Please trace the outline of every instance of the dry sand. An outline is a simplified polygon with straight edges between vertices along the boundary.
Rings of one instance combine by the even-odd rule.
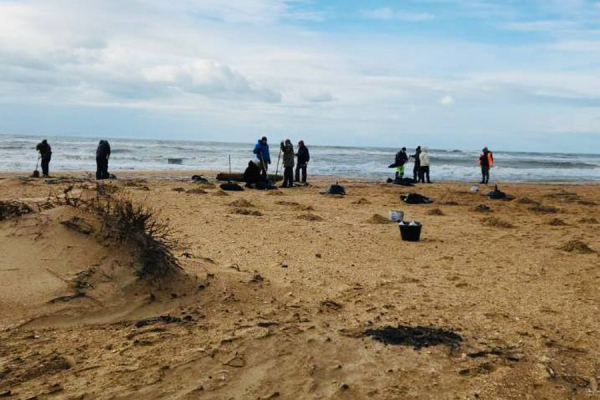
[[[495,201],[469,191],[469,184],[437,184],[408,188],[353,181],[339,182],[347,188],[347,197],[328,197],[319,194],[329,180],[320,178],[313,187],[268,192],[248,191],[226,194],[213,185],[169,180],[166,174],[124,175],[151,180],[110,182],[136,201],[153,207],[183,241],[175,252],[186,274],[156,283],[140,280],[134,275],[135,255],[126,246],[112,247],[98,237],[98,220],[69,206],[39,209],[51,192],[59,196],[70,182],[20,181],[9,174],[0,174],[0,201],[17,200],[32,205],[35,212],[0,222],[0,397],[11,399],[600,399],[600,257],[600,187],[593,185],[503,185],[502,189],[518,198],[513,202]],[[432,326],[454,331],[464,338],[459,348],[387,346],[363,335],[363,331],[388,325]],[[401,242],[397,224],[384,223],[389,209],[399,209],[424,225],[420,243]],[[434,205],[403,205],[399,194],[417,191],[436,200]],[[79,217],[92,232],[80,232],[63,224]],[[138,321],[157,316],[174,316],[143,326]]]

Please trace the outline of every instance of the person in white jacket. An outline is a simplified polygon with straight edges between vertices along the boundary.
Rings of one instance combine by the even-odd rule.
[[[428,147],[422,147],[421,152],[419,156],[420,161],[419,182],[425,183],[425,177],[428,183],[432,183],[430,179],[430,157],[428,151]]]

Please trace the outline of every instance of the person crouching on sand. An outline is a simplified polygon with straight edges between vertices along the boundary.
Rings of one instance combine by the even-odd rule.
[[[307,165],[310,160],[310,153],[303,140],[300,140],[298,144],[298,151],[296,155],[298,159],[295,174],[295,181],[300,183],[300,172],[302,172],[302,183],[307,183]]]
[[[481,167],[482,179],[481,184],[485,184],[489,183],[490,174],[490,170],[493,166],[494,162],[492,152],[486,147],[482,150],[482,154],[479,158],[479,163]]]
[[[293,168],[295,164],[294,155],[294,149],[293,145],[288,138],[285,142],[281,141],[281,150],[283,154],[284,178],[282,187],[285,188],[294,186]]]
[[[267,176],[268,166],[271,162],[269,148],[267,141],[267,137],[262,137],[258,142],[254,148],[253,153],[257,155],[257,157],[261,162],[261,170],[265,177]]]
[[[420,155],[419,156],[420,164],[420,168],[419,181],[425,184],[425,177],[427,183],[432,183],[430,179],[430,157],[428,151],[428,147],[423,147]]]

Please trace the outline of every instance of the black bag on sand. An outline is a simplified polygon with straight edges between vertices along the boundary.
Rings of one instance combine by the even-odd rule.
[[[193,175],[191,178],[192,182],[197,183],[204,183],[208,182],[208,180],[200,175]]]
[[[335,195],[346,195],[346,193],[345,188],[340,185],[338,183],[331,185],[324,191],[320,193],[322,194]]]
[[[429,204],[434,203],[432,202],[434,201],[427,197],[421,195],[417,193],[409,193],[411,194],[401,196],[402,201],[407,204]]]
[[[394,180],[391,182],[395,185],[399,185],[402,186],[411,187],[415,186],[416,181],[414,179],[410,178],[399,178]]]
[[[273,183],[269,180],[260,180],[255,186],[256,189],[259,190],[278,190],[278,188],[272,184]]]
[[[491,199],[498,200],[505,200],[510,201],[514,199],[514,197],[507,194],[506,193],[499,190],[497,185],[495,185],[495,187],[494,191],[490,192],[489,192],[487,196]]]
[[[236,183],[229,182],[220,185],[220,188],[225,191],[244,191],[244,190],[241,186]]]

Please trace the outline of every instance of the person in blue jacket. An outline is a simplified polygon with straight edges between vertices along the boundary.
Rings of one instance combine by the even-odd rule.
[[[262,137],[258,142],[255,147],[253,152],[261,162],[261,169],[263,174],[266,175],[268,170],[268,166],[271,162],[269,148],[266,137]]]

